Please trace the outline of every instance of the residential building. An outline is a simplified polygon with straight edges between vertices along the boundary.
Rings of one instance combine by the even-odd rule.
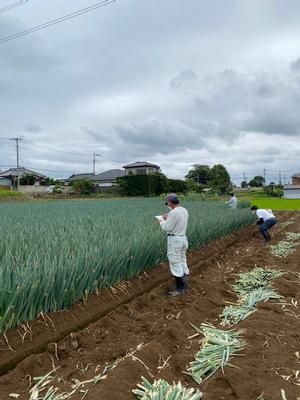
[[[300,173],[295,173],[297,174],[292,175],[292,184],[295,185],[300,185]]]
[[[83,179],[87,179],[93,182],[95,186],[95,192],[104,192],[112,189],[118,187],[117,180],[119,178],[125,176],[125,171],[120,169],[113,169],[97,174],[90,173],[82,174],[75,174],[66,179],[65,182],[67,184]]]
[[[117,179],[122,177],[125,176],[125,171],[120,169],[113,169],[101,173],[94,176],[93,180],[95,184],[95,192],[102,193],[109,191],[116,190],[117,190],[119,186],[117,182]]]
[[[155,173],[162,171],[161,170],[159,166],[145,161],[139,162],[141,161],[137,161],[137,162],[125,165],[123,167],[125,170],[125,176],[130,175],[149,175]]]
[[[95,175],[92,173],[83,173],[79,174],[74,174],[72,175],[68,178],[63,181],[67,184],[71,184],[69,183],[73,182],[84,179],[92,180],[96,175]]]
[[[40,185],[40,183],[47,177],[44,175],[28,169],[24,167],[19,167],[21,168],[11,168],[7,170],[3,171],[0,172],[0,177],[1,181],[8,183],[10,187],[15,187],[18,177],[21,179],[21,178],[26,176],[27,175],[33,175],[35,179],[35,184],[33,185]]]
[[[292,184],[285,185],[284,188],[284,198],[289,199],[300,199],[300,173],[295,173],[297,174],[292,175]]]

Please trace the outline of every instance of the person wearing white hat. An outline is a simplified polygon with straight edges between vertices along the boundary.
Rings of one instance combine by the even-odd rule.
[[[186,252],[188,248],[188,241],[186,235],[186,231],[189,217],[188,212],[185,208],[179,205],[179,199],[176,194],[172,193],[167,195],[165,204],[168,206],[171,211],[162,217],[164,218],[159,221],[160,226],[167,234],[167,254],[172,275],[175,277],[176,283],[176,290],[169,292],[169,296],[177,296],[185,293],[188,288],[188,282],[189,270],[187,264]]]

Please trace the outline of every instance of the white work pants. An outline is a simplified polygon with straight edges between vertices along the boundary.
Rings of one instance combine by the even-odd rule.
[[[182,277],[184,274],[189,275],[189,270],[187,264],[186,251],[188,247],[188,242],[186,236],[168,236],[167,247],[167,254],[172,275],[176,277]]]

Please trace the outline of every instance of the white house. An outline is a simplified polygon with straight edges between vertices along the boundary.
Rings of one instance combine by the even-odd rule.
[[[289,199],[300,199],[300,173],[297,173],[292,176],[292,184],[285,185],[284,188],[284,198]]]

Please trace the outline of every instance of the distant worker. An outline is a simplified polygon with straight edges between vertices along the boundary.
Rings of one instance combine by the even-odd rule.
[[[186,236],[186,232],[188,221],[188,211],[183,207],[179,205],[179,200],[176,194],[168,194],[165,203],[171,211],[169,213],[162,216],[157,220],[163,230],[167,232],[167,253],[170,269],[172,274],[175,278],[176,284],[176,289],[168,293],[171,296],[177,296],[185,293],[188,288],[188,282],[189,270],[187,264],[186,252],[188,248],[188,241]]]
[[[230,193],[230,198],[228,202],[225,203],[229,205],[229,207],[230,207],[234,209],[238,207],[237,206],[238,201],[234,193]]]
[[[252,213],[257,215],[258,219],[256,223],[259,227],[259,229],[263,236],[266,242],[270,241],[271,237],[268,231],[269,229],[277,223],[277,220],[275,216],[272,211],[272,210],[259,209],[257,206],[253,205],[250,209],[251,209]]]

